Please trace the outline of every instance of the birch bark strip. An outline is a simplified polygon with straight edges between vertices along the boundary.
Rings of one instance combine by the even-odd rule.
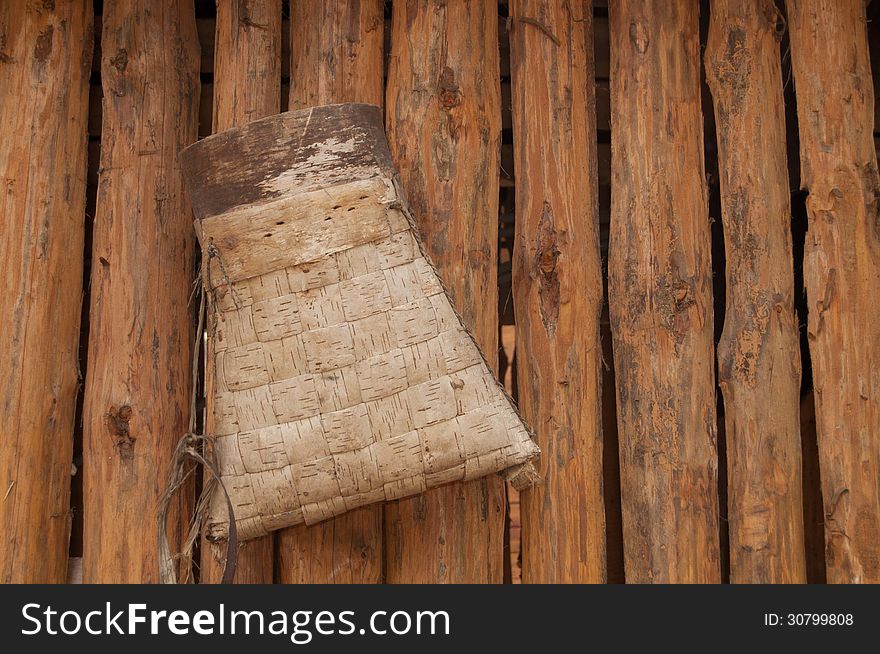
[[[353,102],[383,105],[383,71],[384,3],[380,0],[356,0],[352,1],[294,0],[291,4],[291,79],[289,105],[291,111],[320,105]],[[282,583],[380,583],[383,579],[382,506],[377,505],[361,508],[312,527],[301,526],[280,530],[276,536],[278,559],[278,581]]]

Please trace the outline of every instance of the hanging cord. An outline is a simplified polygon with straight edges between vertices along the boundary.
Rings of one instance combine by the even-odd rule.
[[[173,456],[172,469],[166,489],[161,498],[157,517],[158,529],[159,578],[162,584],[178,584],[177,571],[178,560],[183,560],[187,571],[182,582],[189,583],[193,549],[199,537],[211,497],[218,486],[225,496],[229,520],[229,532],[226,548],[226,559],[221,583],[227,584],[232,582],[235,572],[238,543],[233,507],[230,497],[220,477],[209,438],[196,432],[199,354],[199,341],[203,336],[206,307],[206,297],[201,282],[197,280],[194,292],[199,295],[198,325],[192,359],[192,389],[188,432],[179,440]],[[187,480],[195,469],[187,464],[189,460],[199,464],[207,474],[180,554],[172,555],[167,535],[167,520],[172,500],[176,492]]]

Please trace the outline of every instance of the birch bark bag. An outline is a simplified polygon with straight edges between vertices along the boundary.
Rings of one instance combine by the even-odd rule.
[[[531,460],[539,452],[510,399],[497,383],[473,339],[464,328],[420,242],[392,167],[378,106],[343,104],[281,114],[206,138],[182,152],[182,166],[203,251],[202,281],[208,295],[209,365],[214,365],[214,388],[207,391],[217,433],[210,434],[221,479],[231,498],[240,541],[300,523],[312,524],[364,505],[413,495],[439,485],[504,471],[515,484],[525,485],[533,479]],[[229,535],[227,502],[218,488],[210,500],[206,525],[209,540],[222,543]]]

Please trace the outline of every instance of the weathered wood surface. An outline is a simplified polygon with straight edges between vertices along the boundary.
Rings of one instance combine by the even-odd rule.
[[[36,3],[14,0],[0,4],[0,162],[2,234],[0,245],[3,285],[0,308],[3,336],[0,343],[0,468],[0,526],[0,583],[64,583],[66,576],[71,517],[69,504],[75,407],[79,383],[78,350],[82,296],[88,85],[93,43],[91,2]]]
[[[812,362],[825,523],[827,579],[832,583],[880,583],[880,330],[876,307],[880,291],[880,183],[873,132],[874,99],[866,28],[865,1],[856,0],[829,3],[816,0],[788,1],[787,6],[800,135],[801,185],[806,192],[809,221],[804,260],[804,272],[808,301],[808,335]]]
[[[600,319],[603,297],[599,234],[592,20],[591,1],[515,0],[510,4],[512,95],[516,184],[517,236],[513,253],[519,403],[525,419],[534,427],[541,451],[539,471],[543,483],[521,493],[523,582],[543,583],[602,583],[606,579],[602,455]]]
[[[281,54],[281,5],[273,0],[239,0],[235,2],[218,2],[214,46],[214,75],[213,132],[218,132],[280,112]]]
[[[182,190],[177,158],[179,150],[196,139],[199,90],[198,49],[192,3],[167,0],[160,8],[151,2],[104,2],[101,73],[104,95],[100,177],[94,231],[89,350],[84,409],[84,486],[85,498],[84,582],[150,582],[158,580],[156,510],[167,480],[175,446],[188,427],[192,378],[191,366],[195,316],[190,300],[195,274],[192,216]],[[183,495],[177,500],[167,529],[173,550],[178,547],[189,498]]]
[[[705,71],[714,100],[718,139],[720,184],[726,255],[726,307],[724,328],[718,347],[718,378],[724,398],[728,471],[728,512],[730,543],[730,580],[735,583],[804,583],[806,579],[803,520],[799,395],[801,377],[798,327],[794,307],[794,287],[791,228],[779,27],[784,21],[772,0],[715,0],[712,5]]]
[[[394,3],[386,101],[386,124],[393,157],[429,253],[450,290],[456,307],[494,367],[497,363],[497,241],[500,123],[500,100],[497,5],[487,2],[456,2],[439,4],[425,0],[403,0]],[[504,486],[499,478],[488,478],[436,490],[386,507],[386,576],[388,582],[501,582],[503,573]]]
[[[336,103],[355,102],[382,105],[384,84],[384,13],[382,0],[329,1],[317,0],[300,0],[291,4],[290,37],[291,48],[290,57],[291,78],[289,104],[291,110]],[[383,580],[382,506],[371,506],[359,509],[312,527],[297,527],[280,531],[277,536],[277,576],[280,583],[377,583]]]
[[[698,4],[695,0],[671,4],[663,1],[618,0],[609,6],[612,62],[611,101],[614,134],[612,158],[612,201],[609,264],[609,292],[617,390],[626,580],[630,582],[720,582],[714,364],[710,233],[703,162]]]
[[[353,102],[382,105],[384,84],[383,40],[384,30],[384,0],[297,0],[291,3],[290,35],[291,53],[291,80],[289,109],[294,110],[327,104]]]
[[[241,2],[219,2],[217,6],[216,27],[214,43],[213,132],[219,132],[280,112],[281,56],[281,4],[275,0],[245,0]],[[273,537],[266,537],[241,544],[237,554],[235,579],[237,583],[272,583],[274,571]],[[203,540],[200,581],[204,583],[219,583],[223,573],[223,548],[215,548]],[[205,433],[214,434],[213,396],[214,388],[213,366],[205,366],[205,394],[206,400]],[[206,360],[213,360],[213,339],[208,339]],[[208,330],[214,331],[213,314],[208,314]]]

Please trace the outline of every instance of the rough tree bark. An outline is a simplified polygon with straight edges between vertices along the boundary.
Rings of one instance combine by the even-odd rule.
[[[800,429],[799,425],[800,353],[794,301],[791,225],[780,51],[782,17],[772,0],[715,0],[712,7],[705,71],[714,100],[718,136],[720,184],[726,253],[726,307],[724,328],[718,348],[718,378],[724,398],[728,470],[728,511],[730,542],[730,580],[735,583],[806,583],[804,544]]]
[[[515,164],[517,175],[517,237],[513,255],[520,407],[526,420],[534,427],[542,453],[539,470],[543,483],[521,493],[523,582],[543,583],[603,583],[606,578],[602,459],[600,319],[603,297],[598,228],[598,203],[594,77],[591,0],[514,0],[510,6],[511,66]]]
[[[0,583],[64,583],[66,576],[71,518],[69,501],[75,406],[78,387],[78,348],[81,314],[85,194],[88,85],[93,46],[91,2],[35,3],[17,0],[0,5],[0,167],[0,214],[3,222],[0,251],[4,292],[0,296],[0,320],[5,334],[0,342],[0,488],[0,524],[4,525],[0,548]]]
[[[671,3],[654,0],[616,0],[609,7],[612,61],[611,102],[614,135],[612,155],[612,203],[609,266],[609,291],[616,374],[626,575],[627,582],[720,582],[712,296],[711,245],[703,162],[698,1]]]
[[[239,2],[217,2],[214,73],[213,129],[216,133],[280,112],[281,52],[281,5],[275,0],[243,0]],[[272,583],[274,571],[273,538],[270,536],[243,543],[237,554],[235,579],[237,583]],[[218,583],[222,578],[223,571],[222,548],[213,547],[203,539],[200,580],[204,583]],[[213,366],[205,366],[205,392],[207,403],[205,432],[212,435],[214,422],[212,400],[214,391]],[[214,340],[209,339],[206,361],[214,361],[211,346]]]
[[[789,0],[787,4],[801,148],[801,187],[806,190],[809,225],[805,246],[804,271],[808,302],[808,334],[813,370],[816,418],[825,519],[827,579],[833,583],[880,583],[880,326],[875,315],[880,289],[880,184],[873,133],[874,101],[866,26],[865,1],[821,2],[817,0]]]
[[[386,122],[392,154],[430,255],[438,267],[465,325],[471,330],[493,367],[497,365],[497,239],[500,130],[500,92],[496,4],[487,2],[455,2],[440,4],[426,0],[402,0],[394,3],[386,105]],[[386,580],[395,583],[501,582],[503,573],[504,486],[500,478],[491,478],[448,486],[386,506]]]
[[[101,161],[92,261],[89,355],[84,411],[85,533],[83,571],[84,582],[153,582],[158,579],[156,510],[167,480],[175,444],[188,428],[192,379],[191,362],[195,331],[190,297],[195,277],[192,214],[182,192],[177,156],[180,149],[196,140],[199,90],[198,43],[192,2],[174,1],[132,3],[116,1],[104,2],[101,74],[104,91]],[[179,544],[188,499],[181,496],[168,526],[172,547]]]
[[[291,3],[291,81],[289,103],[290,110],[344,102],[362,102],[381,106],[383,102],[383,2],[379,0],[357,0],[352,2],[312,0],[297,0]],[[382,506],[363,507],[315,526],[299,526],[279,531],[277,535],[277,574],[279,583],[381,583],[383,574]]]
[[[360,102],[382,106],[384,85],[383,41],[384,25],[384,0],[295,0],[291,4],[291,84],[289,106],[290,111],[331,103]]]

